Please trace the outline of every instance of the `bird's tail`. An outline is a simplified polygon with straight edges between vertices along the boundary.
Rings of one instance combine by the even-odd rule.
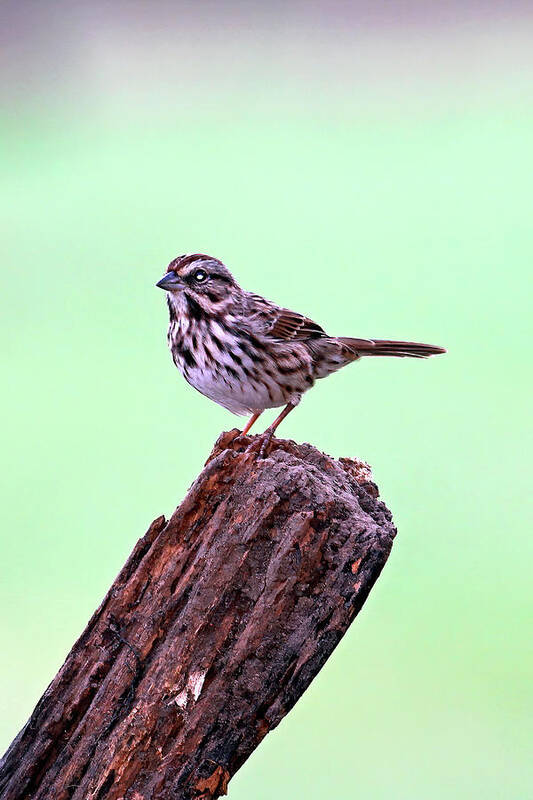
[[[370,356],[382,356],[424,358],[447,352],[444,348],[423,343],[387,340],[374,340],[360,339],[345,337],[339,337],[339,341],[355,354],[356,357]]]

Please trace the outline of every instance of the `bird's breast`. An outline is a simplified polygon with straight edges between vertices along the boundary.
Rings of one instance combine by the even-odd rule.
[[[273,343],[265,338],[247,333],[245,329],[216,320],[198,320],[180,318],[170,321],[168,332],[168,341],[174,362],[189,384],[206,396],[236,414],[246,414],[284,405],[292,399],[297,398],[313,384],[310,357],[301,345]]]

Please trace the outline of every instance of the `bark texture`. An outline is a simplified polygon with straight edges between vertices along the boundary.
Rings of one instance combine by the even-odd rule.
[[[321,668],[364,603],[390,552],[395,530],[366,465],[345,459],[335,460],[306,445],[275,439],[269,456],[262,460],[244,448],[255,438],[237,436],[235,431],[221,435],[207,464],[169,521],[158,517],[139,542],[102,603],[0,764],[0,797],[4,800],[161,800],[217,797],[226,793],[228,781],[270,730],[283,719]]]

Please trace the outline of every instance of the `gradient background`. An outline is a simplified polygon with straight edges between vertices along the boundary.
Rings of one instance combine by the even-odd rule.
[[[533,10],[530,3],[229,3],[41,2],[3,2],[0,49],[1,145],[1,441],[2,581],[0,746],[4,749],[21,727],[131,550],[154,516],[171,513],[200,469],[218,433],[240,421],[191,390],[172,367],[165,340],[167,317],[163,294],[153,286],[170,259],[181,252],[204,251],[224,259],[243,285],[311,316],[335,334],[418,339],[448,346],[449,355],[428,362],[370,359],[319,384],[283,426],[283,435],[312,443],[335,456],[356,456],[368,461],[400,531],[390,561],[356,623],[293,712],[264,742],[230,784],[231,800],[337,797],[404,800],[497,798],[522,800],[533,795],[531,758],[531,451],[527,405],[531,398],[531,320],[527,292],[533,257]]]

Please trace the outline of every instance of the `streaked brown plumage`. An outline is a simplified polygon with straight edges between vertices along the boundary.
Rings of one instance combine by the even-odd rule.
[[[299,402],[303,393],[313,386],[315,381],[364,356],[385,356],[423,358],[445,352],[444,348],[420,343],[330,336],[316,323],[304,316],[276,305],[260,296],[243,290],[222,262],[204,253],[179,256],[169,264],[166,274],[156,285],[166,291],[170,318],[168,333],[168,341],[174,362],[189,383],[203,394],[234,413],[252,415],[243,432],[245,433],[265,409],[285,406],[284,410],[265,432],[261,441],[261,453],[265,452],[272,435],[281,421]]]

